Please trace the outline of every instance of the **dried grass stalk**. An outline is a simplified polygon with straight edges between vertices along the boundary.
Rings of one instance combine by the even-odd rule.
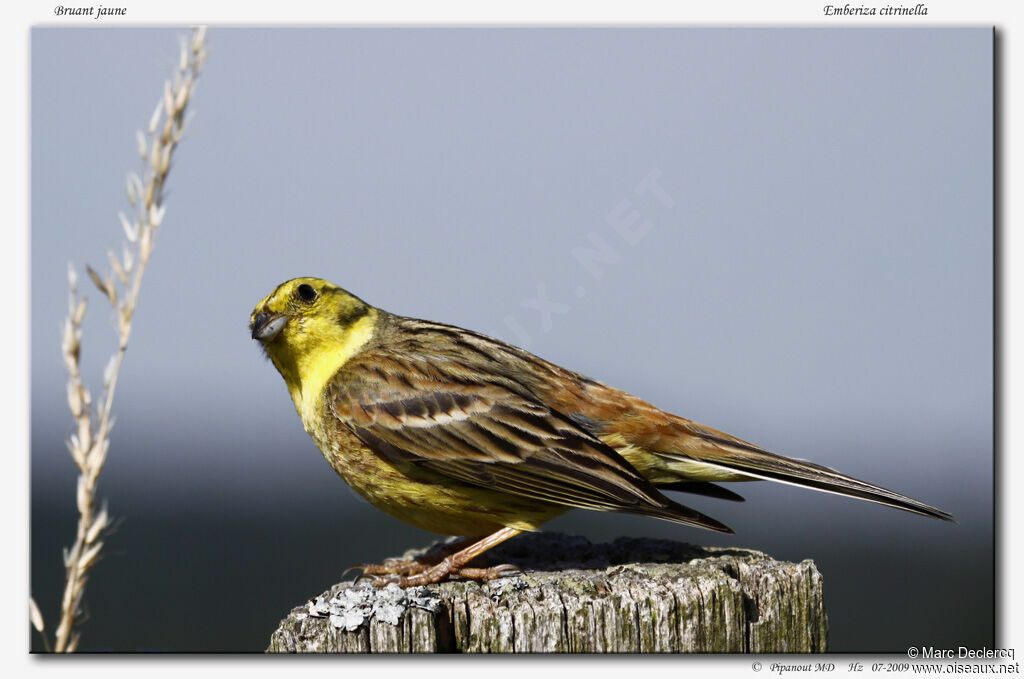
[[[100,558],[105,533],[112,523],[106,507],[96,510],[97,481],[107,457],[111,429],[113,425],[112,406],[120,371],[130,336],[142,279],[164,215],[163,190],[170,169],[173,152],[182,138],[186,123],[185,112],[206,57],[205,28],[198,28],[182,43],[180,60],[173,80],[165,83],[164,91],[144,133],[137,132],[139,151],[143,162],[141,176],[133,174],[128,177],[126,189],[133,216],[119,215],[128,243],[123,246],[121,259],[108,250],[110,270],[104,277],[87,264],[86,273],[115,311],[119,344],[104,370],[102,392],[95,408],[91,393],[83,382],[80,369],[82,323],[87,309],[86,298],[78,293],[78,275],[71,265],[68,270],[69,298],[68,314],[62,330],[62,353],[67,373],[67,401],[76,427],[66,443],[79,472],[76,501],[79,517],[76,538],[71,548],[65,550],[66,581],[52,650],[59,653],[76,651],[80,638],[75,626],[80,616],[87,577]],[[51,651],[42,615],[34,601],[30,600],[30,620]]]

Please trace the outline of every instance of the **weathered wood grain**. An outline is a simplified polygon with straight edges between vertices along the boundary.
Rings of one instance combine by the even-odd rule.
[[[662,653],[666,652],[735,653],[825,652],[827,640],[827,621],[823,603],[822,578],[812,562],[778,562],[759,552],[739,549],[705,548],[664,540],[621,538],[609,544],[593,544],[583,538],[544,533],[521,536],[489,552],[493,563],[515,563],[525,572],[484,583],[455,581],[404,590],[393,585],[378,590],[365,583],[342,583],[292,611],[271,637],[269,652],[425,653],[429,652],[518,653]]]

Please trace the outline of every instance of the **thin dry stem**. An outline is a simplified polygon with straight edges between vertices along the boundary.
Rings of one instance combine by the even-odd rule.
[[[79,514],[76,538],[71,548],[65,551],[66,581],[53,646],[54,652],[73,652],[78,646],[79,636],[74,627],[80,618],[85,585],[90,571],[100,559],[104,535],[112,523],[106,508],[96,510],[96,494],[98,478],[106,460],[113,421],[111,413],[121,367],[130,337],[142,279],[164,214],[163,190],[171,165],[171,157],[184,131],[185,113],[197,78],[206,59],[205,28],[197,28],[183,45],[177,71],[172,83],[166,86],[148,126],[148,134],[138,132],[138,144],[143,166],[141,177],[129,175],[128,198],[134,213],[133,218],[119,216],[128,241],[124,246],[122,260],[109,251],[110,272],[101,277],[92,267],[86,266],[88,276],[116,311],[118,346],[104,372],[102,391],[96,409],[89,390],[83,382],[80,368],[82,324],[87,307],[85,297],[79,294],[77,272],[69,266],[69,308],[62,332],[62,352],[67,372],[67,399],[76,428],[66,444],[79,472],[76,502]],[[41,613],[31,601],[31,621],[49,646]]]

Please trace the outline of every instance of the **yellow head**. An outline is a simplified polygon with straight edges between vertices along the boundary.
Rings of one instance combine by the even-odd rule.
[[[296,278],[281,284],[255,307],[250,318],[251,336],[261,343],[267,355],[284,378],[300,415],[306,416],[305,408],[311,407],[326,383],[372,336],[378,315],[377,310],[343,289],[324,280],[315,278]]]

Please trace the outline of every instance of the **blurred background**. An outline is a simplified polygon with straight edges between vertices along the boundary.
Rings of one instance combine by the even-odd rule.
[[[99,492],[120,522],[88,584],[82,649],[140,651],[260,651],[287,610],[330,587],[351,564],[382,559],[434,539],[360,502],[327,465],[302,429],[282,380],[248,336],[251,308],[279,282],[300,275],[321,276],[390,311],[460,325],[502,338],[680,414],[786,455],[813,460],[952,511],[959,526],[777,483],[730,485],[748,499],[743,505],[687,496],[687,503],[735,528],[736,536],[712,534],[650,519],[576,511],[548,525],[598,541],[628,535],[757,549],[786,560],[813,559],[823,574],[833,651],[902,651],[909,646],[994,646],[993,538],[992,35],[991,29],[657,29],[213,28],[208,35],[209,59],[190,108],[196,114],[170,174],[165,223],[147,274],[114,408],[117,421]],[[63,442],[71,431],[59,347],[68,261],[106,269],[106,248],[120,249],[125,173],[138,169],[134,132],[144,126],[177,59],[179,29],[35,29],[32,33],[32,190],[31,591],[52,627],[63,584],[61,552],[75,533],[75,469]],[[86,377],[94,391],[114,342],[111,313],[96,291],[88,290],[92,302],[82,342]]]

